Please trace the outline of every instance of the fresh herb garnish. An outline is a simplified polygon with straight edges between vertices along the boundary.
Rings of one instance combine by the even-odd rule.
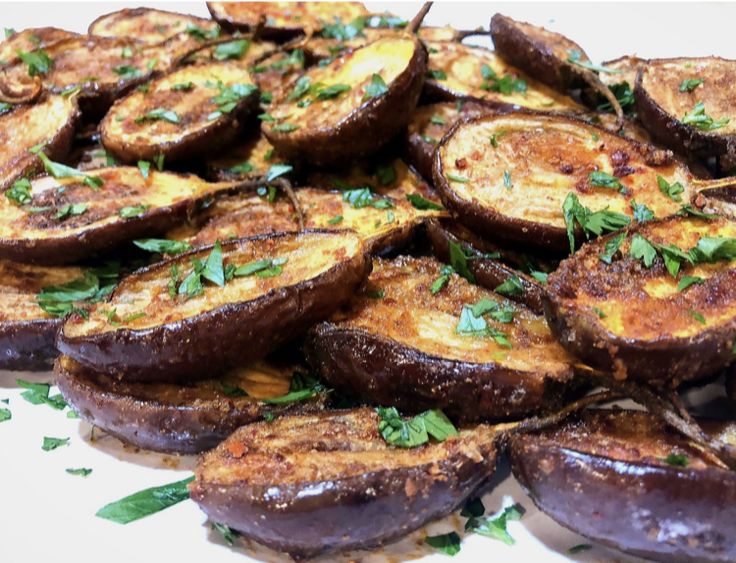
[[[681,202],[682,200],[681,195],[684,191],[684,186],[679,182],[668,183],[666,179],[659,175],[658,174],[657,179],[658,185],[661,192],[672,200],[676,202]]]
[[[85,272],[84,276],[63,284],[43,287],[37,296],[37,303],[42,310],[54,316],[61,317],[73,312],[84,315],[87,311],[76,307],[83,303],[94,303],[101,300],[112,292],[117,280],[117,272],[100,269]]]
[[[119,210],[119,216],[126,219],[139,217],[145,214],[145,213],[150,207],[150,205],[144,204],[134,206],[125,206]]]
[[[183,480],[169,484],[143,490],[105,506],[96,513],[98,517],[122,524],[126,524],[145,517],[170,507],[189,498],[189,491],[187,485],[194,480],[194,475]]]
[[[220,44],[215,47],[213,55],[215,60],[222,61],[230,59],[239,59],[246,53],[250,45],[249,41],[245,39],[240,39],[234,41]]]
[[[364,92],[363,101],[377,97],[384,94],[388,91],[388,87],[381,75],[374,73],[371,77],[370,83],[365,87]]]
[[[66,473],[76,476],[86,477],[91,474],[93,470],[90,468],[66,468]]]
[[[592,545],[590,544],[578,544],[569,548],[567,551],[570,554],[575,554],[583,552],[592,549]]]
[[[219,91],[218,95],[211,99],[218,108],[206,117],[210,120],[215,119],[225,114],[231,113],[237,106],[240,101],[249,97],[258,89],[254,84],[235,84],[231,86],[225,86],[219,81],[217,87]]]
[[[30,181],[26,178],[22,178],[15,181],[9,189],[5,191],[5,196],[10,200],[21,206],[31,203],[32,199],[31,190],[32,186]]]
[[[283,123],[272,126],[272,130],[276,132],[289,133],[294,131],[300,128],[300,126],[295,124]]]
[[[411,448],[428,443],[430,436],[441,443],[450,437],[459,435],[457,430],[441,410],[428,410],[408,420],[402,418],[395,407],[377,407],[376,411],[380,418],[378,430],[382,437],[387,443],[398,447]]]
[[[60,447],[69,445],[70,438],[63,438],[47,437],[43,437],[42,451],[51,451],[56,449]]]
[[[142,72],[136,67],[131,65],[118,65],[112,69],[121,79],[125,80],[129,80],[137,78],[142,76]]]
[[[73,178],[82,178],[82,183],[95,190],[99,189],[104,183],[101,177],[88,175],[76,169],[63,164],[51,161],[43,152],[39,151],[37,154],[44,166],[45,171],[56,179]]]
[[[640,223],[646,222],[654,219],[654,212],[644,204],[640,204],[633,200],[632,200],[630,205],[633,213],[634,220]]]
[[[444,209],[442,206],[432,201],[425,198],[419,193],[406,194],[406,199],[412,204],[414,208],[421,210],[435,210],[439,211]]]
[[[461,314],[456,329],[456,333],[463,336],[482,337],[489,337],[494,339],[497,344],[504,347],[511,348],[512,346],[505,333],[489,326],[481,314],[487,312],[483,310],[477,311],[474,305],[466,305],[462,307]],[[480,315],[475,313],[480,311]]]
[[[185,32],[198,40],[203,41],[210,39],[217,39],[220,34],[220,30],[219,26],[215,26],[214,28],[210,29],[205,29],[190,22],[189,22],[185,28]]]
[[[504,187],[508,190],[512,189],[513,185],[512,183],[510,171],[506,170],[505,170],[503,174],[503,181]]]
[[[0,408],[0,423],[3,422],[7,421],[12,419],[12,414],[10,410],[6,408],[2,407],[4,408]]]
[[[592,235],[599,236],[605,232],[611,232],[616,231],[626,226],[630,223],[630,218],[620,213],[609,211],[606,209],[594,212],[582,205],[577,197],[574,193],[570,192],[567,196],[562,207],[571,252],[574,252],[575,244],[575,224],[579,225],[583,231],[584,235],[588,238]]]
[[[151,163],[147,161],[141,160],[139,160],[137,164],[137,165],[142,176],[145,180],[147,180],[149,176],[149,174]]]
[[[376,198],[375,196],[368,186],[362,188],[350,189],[343,192],[342,197],[343,201],[349,203],[352,208],[359,209],[364,208],[369,206],[378,209],[386,209],[393,208],[394,204],[391,200],[384,198]]]
[[[607,85],[609,89],[613,94],[626,114],[630,114],[634,113],[636,106],[633,90],[628,82],[624,81],[619,83]],[[605,101],[597,106],[597,111],[614,111],[610,101]],[[596,141],[599,139],[595,138],[592,140]]]
[[[194,83],[190,81],[186,82],[173,84],[170,89],[173,91],[183,91],[187,92],[193,89],[194,87]]]
[[[211,527],[221,535],[223,539],[229,546],[233,546],[238,537],[240,537],[240,533],[226,525],[215,522],[213,522]]]
[[[434,295],[440,291],[446,286],[454,272],[453,266],[445,265],[441,267],[439,274],[441,274],[434,280],[430,286],[430,293]]]
[[[512,276],[496,287],[494,291],[500,294],[508,297],[519,296],[524,295],[524,288],[519,277],[517,276]]]
[[[671,453],[666,457],[661,460],[669,465],[677,467],[684,467],[688,466],[689,462],[688,457],[683,454],[679,454]]]
[[[514,545],[515,541],[508,531],[507,526],[509,521],[516,520],[520,520],[524,512],[524,508],[517,504],[511,506],[507,506],[499,514],[483,517],[474,517],[469,520],[466,529],[485,536],[499,540],[508,545]]]
[[[283,271],[283,265],[287,263],[288,258],[274,258],[272,259],[264,259],[253,261],[238,267],[233,272],[233,277],[246,277],[254,275],[264,278],[274,277],[280,275]]]
[[[341,223],[344,219],[342,215],[337,215],[330,218],[327,222],[327,224],[331,225],[335,225]]]
[[[270,182],[277,178],[287,174],[293,171],[293,166],[286,164],[273,164],[268,170],[265,175],[265,181]]]
[[[470,182],[470,179],[468,178],[453,174],[449,173],[448,173],[444,175],[446,176],[446,178],[454,182],[462,183],[466,183]]]
[[[152,110],[142,116],[135,118],[135,123],[139,124],[148,121],[157,121],[161,120],[176,124],[180,124],[180,117],[176,112],[159,107]]]
[[[594,171],[589,173],[588,179],[591,185],[597,187],[602,187],[612,189],[623,192],[625,192],[625,187],[621,184],[620,179],[612,175],[602,171]]]
[[[61,206],[54,215],[53,218],[57,220],[63,220],[69,217],[81,215],[87,211],[88,207],[86,204],[66,204]]]
[[[16,52],[18,56],[28,67],[28,75],[32,77],[47,74],[53,65],[53,61],[43,49],[39,49],[29,52],[18,50]]]
[[[604,67],[582,59],[582,54],[579,50],[568,50],[568,56],[567,61],[589,70],[607,74],[620,74],[621,71]]]
[[[285,404],[302,401],[313,397],[321,393],[326,391],[326,388],[316,379],[306,374],[295,372],[292,377],[289,393],[283,396],[264,399],[261,401],[267,404]]]
[[[141,239],[133,241],[133,243],[137,247],[150,252],[165,254],[176,255],[191,249],[191,245],[185,241],[180,241],[164,239]]]
[[[699,312],[691,308],[688,312],[695,320],[701,324],[705,325],[707,323],[705,317]]]
[[[429,79],[441,81],[447,79],[447,75],[445,71],[436,69],[428,69],[427,74],[427,78]]]
[[[691,78],[687,79],[684,79],[681,83],[678,90],[682,93],[691,92],[695,90],[699,85],[703,84],[703,80],[699,78]]]
[[[681,292],[693,285],[697,284],[701,284],[705,281],[702,277],[696,276],[683,276],[678,283],[677,288],[678,291]]]
[[[455,531],[445,534],[433,536],[428,536],[424,539],[426,544],[447,555],[453,556],[460,552],[461,544],[461,538]]]
[[[692,125],[702,131],[711,131],[725,127],[730,122],[730,118],[722,118],[714,120],[713,118],[705,113],[705,107],[703,102],[698,102],[691,111],[684,115],[681,121],[685,124]]]
[[[475,284],[475,278],[473,274],[469,269],[468,260],[470,257],[463,248],[462,246],[450,240],[448,241],[450,264],[454,270],[456,272],[470,282]]]
[[[484,80],[481,88],[488,91],[497,92],[505,95],[509,95],[515,92],[526,93],[527,89],[527,84],[525,80],[520,79],[516,79],[510,74],[499,77],[495,71],[486,64],[481,65],[481,74]]]
[[[26,381],[22,379],[17,379],[15,383],[26,390],[21,393],[21,397],[30,403],[36,405],[45,404],[56,410],[63,410],[67,405],[61,394],[50,396],[50,385],[43,383],[34,383]]]
[[[607,264],[611,264],[614,255],[618,252],[621,245],[626,236],[625,232],[612,237],[607,240],[604,246],[604,252],[598,256],[603,262]]]

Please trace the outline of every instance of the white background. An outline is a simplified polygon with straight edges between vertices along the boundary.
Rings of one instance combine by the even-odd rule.
[[[90,426],[44,405],[32,406],[21,399],[13,381],[19,376],[48,382],[50,374],[26,375],[0,372],[0,399],[9,398],[13,419],[0,425],[0,563],[55,561],[83,563],[128,563],[158,559],[169,561],[243,562],[248,556],[265,561],[281,561],[279,554],[242,542],[235,549],[226,547],[215,533],[211,532],[203,514],[189,501],[126,527],[93,517],[96,511],[106,503],[147,487],[178,480],[190,474],[195,459],[138,453],[99,432],[97,441],[90,443]],[[428,25],[450,24],[463,30],[488,25],[491,16],[497,11],[564,33],[581,44],[595,62],[629,53],[647,57],[712,55],[736,58],[733,26],[736,21],[736,4],[696,3],[681,4],[601,3],[590,4],[438,2],[425,20]],[[621,555],[600,547],[570,557],[567,548],[588,541],[560,527],[538,512],[501,464],[495,489],[483,499],[490,513],[512,502],[519,502],[528,510],[521,522],[510,523],[509,530],[518,542],[512,548],[492,539],[472,535],[465,538],[457,561],[584,561],[630,560]],[[151,5],[208,17],[204,3],[37,3],[0,3],[0,27],[56,26],[82,32],[95,17],[125,6]],[[445,558],[418,546],[428,531],[423,530],[377,554],[350,554],[368,561],[425,556],[440,563]],[[374,2],[367,5],[378,12],[387,9],[408,18],[418,9],[418,3]],[[51,452],[41,451],[43,436],[71,437],[71,445]],[[443,533],[462,526],[455,516],[429,526],[429,534]],[[87,479],[66,474],[65,468],[90,467],[94,471]]]

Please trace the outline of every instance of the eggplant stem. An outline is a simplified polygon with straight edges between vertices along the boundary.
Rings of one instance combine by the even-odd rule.
[[[616,131],[621,130],[625,124],[625,116],[622,108],[618,100],[611,90],[602,82],[597,74],[591,70],[575,66],[576,71],[580,73],[586,83],[602,96],[609,102],[617,117],[616,124]]]
[[[432,6],[433,2],[425,2],[419,11],[414,17],[409,24],[407,28],[410,33],[416,34],[421,26],[424,19]]]

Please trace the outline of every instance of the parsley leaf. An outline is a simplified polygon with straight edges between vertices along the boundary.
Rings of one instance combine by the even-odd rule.
[[[47,74],[53,65],[53,61],[43,49],[39,49],[29,52],[18,50],[16,52],[21,61],[27,65],[28,65],[28,75],[32,77]]]
[[[58,163],[52,161],[46,156],[44,152],[40,151],[37,154],[44,166],[45,171],[56,179],[71,178],[82,178],[83,183],[94,190],[99,189],[103,184],[103,180],[98,176],[90,176],[74,168]]]
[[[610,74],[621,74],[621,71],[604,67],[582,59],[582,52],[572,49],[568,51],[568,55],[567,62],[574,64],[586,69],[601,73]]]
[[[630,114],[634,113],[636,106],[633,90],[627,81],[608,85],[609,90],[613,93],[625,113]],[[614,111],[610,101],[605,101],[597,106],[597,111]]]
[[[621,183],[619,178],[602,171],[594,171],[589,173],[588,178],[591,185],[597,187],[601,187],[618,190],[623,193],[626,189]]]
[[[677,288],[678,291],[681,292],[693,285],[697,284],[701,284],[705,281],[702,277],[696,276],[683,276],[678,283]]]
[[[383,439],[389,444],[405,448],[413,448],[428,443],[430,436],[441,442],[452,436],[457,436],[458,432],[441,410],[428,410],[408,420],[403,419],[395,407],[376,407],[380,419],[378,429]]]
[[[2,407],[4,408],[0,408],[0,423],[3,422],[7,421],[12,419],[12,414],[10,410],[6,408]]]
[[[131,80],[142,76],[142,72],[136,67],[131,65],[121,65],[115,66],[112,70],[124,80]]]
[[[657,255],[656,249],[648,240],[638,233],[635,233],[632,238],[630,246],[629,253],[633,258],[643,260],[645,266],[649,268],[652,266],[654,259]]]
[[[272,259],[266,259],[256,260],[236,268],[233,273],[233,277],[246,277],[254,275],[263,278],[274,277],[280,275],[283,271],[283,265],[287,263],[288,258],[274,258]]]
[[[315,396],[320,393],[326,390],[324,386],[316,379],[310,376],[297,372],[293,374],[289,392],[285,395],[278,397],[266,398],[261,401],[267,404],[286,404],[305,400]]]
[[[685,124],[692,125],[702,131],[710,131],[722,128],[726,126],[730,122],[730,118],[723,118],[715,120],[710,116],[705,113],[705,107],[703,102],[698,102],[691,111],[685,114],[681,121]]]
[[[631,202],[631,207],[633,214],[634,220],[641,223],[654,219],[654,212],[644,204],[640,204],[633,200]]]
[[[430,286],[430,293],[434,295],[438,293],[441,289],[445,287],[449,281],[454,270],[452,267],[453,266],[445,265],[440,269],[439,275],[432,283]]]
[[[378,209],[387,209],[395,207],[393,203],[390,199],[382,198],[375,198],[369,187],[363,187],[365,188],[360,188],[345,190],[342,196],[343,201],[349,203],[352,208],[359,209],[364,208],[369,206]]]
[[[524,288],[519,277],[517,276],[512,276],[507,279],[502,283],[496,287],[494,291],[502,295],[509,297],[516,296],[520,296],[524,294]]]
[[[450,263],[455,272],[466,279],[471,283],[475,283],[475,278],[473,274],[469,269],[468,262],[469,257],[463,247],[456,243],[450,240],[448,243]]]
[[[439,211],[444,209],[442,206],[429,200],[425,198],[419,193],[414,193],[412,194],[407,194],[406,199],[412,204],[414,208],[421,210],[435,210]]]
[[[18,385],[26,390],[21,393],[21,397],[28,402],[35,405],[45,404],[56,410],[63,410],[67,405],[61,394],[49,396],[51,385],[44,383],[34,383],[26,381],[22,379],[16,379],[17,386]]]
[[[220,44],[216,46],[213,55],[215,60],[222,61],[230,59],[239,59],[246,53],[250,45],[249,41],[245,39],[240,39],[234,41]]]
[[[512,346],[504,332],[488,326],[482,315],[476,315],[474,306],[465,304],[462,309],[461,314],[456,329],[456,333],[463,336],[482,337],[488,337],[492,338],[501,346],[511,348]]]
[[[85,272],[84,276],[63,284],[43,287],[37,296],[37,302],[40,308],[51,315],[61,317],[73,312],[84,314],[82,310],[75,306],[82,303],[93,303],[101,300],[113,291],[118,276],[116,271],[107,272],[99,270]]]
[[[134,206],[126,206],[120,209],[119,210],[119,216],[126,219],[135,218],[142,216],[150,207],[150,205],[144,204]]]
[[[460,552],[461,544],[461,538],[455,531],[445,534],[433,536],[427,536],[424,541],[428,545],[439,551],[448,555],[453,556]]]
[[[678,90],[682,93],[691,92],[695,90],[699,85],[703,84],[703,80],[699,78],[691,78],[687,79],[684,79],[681,83]]]
[[[657,179],[658,185],[661,192],[672,200],[676,202],[681,202],[682,200],[681,195],[684,191],[684,186],[679,182],[673,182],[672,184],[668,183],[666,179],[659,175],[658,174]]]
[[[86,477],[91,474],[93,470],[89,468],[66,468],[66,473],[77,476]]]
[[[191,245],[184,241],[180,241],[164,239],[139,239],[132,242],[137,247],[150,252],[164,254],[176,255],[191,249]]]
[[[194,480],[194,475],[183,480],[169,484],[146,489],[107,505],[102,508],[95,514],[98,517],[122,524],[126,524],[153,514],[185,500],[190,497],[187,485]]]
[[[16,180],[8,190],[6,190],[5,195],[8,199],[19,205],[25,205],[31,203],[32,199],[31,190],[32,186],[30,181],[25,178]]]
[[[154,121],[163,120],[175,124],[180,124],[180,117],[176,112],[159,107],[152,110],[142,116],[135,118],[135,123],[139,124],[148,121]]]
[[[42,451],[51,451],[56,449],[60,447],[69,445],[70,438],[63,438],[47,437],[43,437]]]
[[[240,533],[226,525],[214,522],[212,524],[212,529],[216,531],[221,535],[223,539],[228,545],[233,546],[237,538],[240,537]]]
[[[592,235],[599,236],[604,233],[616,231],[626,226],[630,223],[630,218],[625,215],[615,212],[611,212],[606,209],[594,212],[582,205],[577,197],[574,193],[570,192],[567,196],[562,207],[571,252],[574,252],[575,244],[575,227],[576,223],[580,226],[587,239]]]
[[[276,132],[289,133],[294,131],[300,128],[300,125],[285,123],[280,123],[282,124],[273,125],[272,130]]]
[[[471,519],[469,529],[476,533],[499,540],[508,545],[515,545],[515,540],[509,533],[507,529],[508,522],[514,520],[520,520],[524,512],[524,508],[517,504],[516,505],[505,507],[499,514],[485,517],[476,517]]]
[[[481,88],[488,91],[497,92],[505,95],[509,95],[515,92],[526,93],[527,89],[527,84],[525,80],[520,79],[516,79],[510,74],[499,77],[495,71],[486,64],[481,65],[481,74],[484,80]]]
[[[607,240],[604,246],[604,252],[598,256],[604,263],[608,264],[612,263],[613,256],[617,253],[619,249],[621,244],[626,236],[626,233],[621,233],[612,237]]]
[[[371,78],[371,82],[365,87],[364,92],[363,101],[377,97],[382,95],[388,92],[388,87],[384,80],[380,74],[374,73]]]
[[[677,467],[687,467],[689,463],[687,456],[683,454],[670,453],[667,457],[661,460],[669,465]]]

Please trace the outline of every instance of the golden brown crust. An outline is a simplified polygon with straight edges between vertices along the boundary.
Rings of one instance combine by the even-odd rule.
[[[192,497],[213,521],[221,522],[262,543],[298,558],[312,557],[324,553],[382,545],[409,533],[427,522],[451,512],[490,478],[495,466],[495,433],[492,427],[481,425],[467,429],[441,443],[431,443],[408,450],[387,445],[378,432],[378,415],[368,408],[306,416],[292,416],[280,418],[271,423],[259,423],[240,429],[217,448],[201,458],[195,471],[196,479],[190,486]]]
[[[304,231],[300,233],[283,233],[222,242],[223,269],[229,264],[236,267],[267,259],[286,259],[282,272],[270,277],[251,276],[235,277],[221,287],[204,282],[201,293],[192,295],[178,294],[183,279],[193,272],[193,259],[206,260],[213,248],[198,249],[138,271],[124,279],[117,287],[108,302],[95,305],[87,318],[72,317],[65,324],[59,335],[58,344],[60,351],[97,372],[110,374],[125,372],[130,381],[179,381],[203,376],[201,365],[206,365],[215,372],[229,367],[240,366],[264,356],[282,344],[299,336],[313,323],[328,316],[350,297],[370,271],[370,263],[359,238],[351,232]],[[111,309],[122,322],[109,323]],[[171,283],[174,266],[175,280]]]
[[[251,77],[263,94],[270,95],[271,99],[280,99],[286,91],[290,91],[310,60],[303,48],[297,48],[289,51],[281,50],[272,53],[268,53],[254,61],[250,69]],[[264,109],[268,110],[269,104],[264,104]]]
[[[105,376],[89,371],[68,357],[62,356],[55,362],[54,381],[68,404],[88,422],[134,446],[151,450],[187,454],[197,453],[211,449],[239,427],[264,419],[264,415],[272,416],[321,410],[325,399],[324,392],[304,401],[270,405],[262,400],[281,397],[287,394],[297,365],[283,365],[261,361],[244,368],[234,370],[217,379],[207,379],[188,384],[142,383],[126,382],[124,374]]]
[[[456,274],[448,274],[447,284],[434,295],[429,289],[441,275],[442,264],[432,259],[402,257],[392,261],[376,260],[367,286],[354,298],[349,307],[335,314],[331,320],[316,326],[307,337],[306,352],[310,363],[333,386],[376,404],[389,404],[414,412],[429,408],[440,408],[449,415],[466,420],[507,419],[550,408],[560,403],[573,378],[571,359],[552,337],[542,317],[519,304],[513,304],[500,295],[471,284]],[[493,302],[498,308],[512,312],[511,322],[501,322],[485,316],[488,327],[503,334],[508,344],[488,336],[458,333],[463,306],[473,306],[482,300]]]
[[[736,477],[733,472],[716,467],[694,447],[655,417],[646,413],[629,411],[588,411],[580,417],[534,435],[522,435],[512,438],[510,450],[513,472],[539,508],[561,524],[605,545],[656,560],[681,561],[732,561],[736,555],[733,524],[736,520]],[[712,424],[711,429],[733,442],[734,425]]]
[[[671,218],[642,224],[630,229],[620,246],[620,258],[614,257],[610,266],[599,258],[611,236],[586,245],[572,257],[562,262],[558,270],[549,276],[547,314],[551,328],[569,351],[590,365],[613,372],[615,377],[664,382],[673,384],[713,374],[731,362],[733,357],[732,347],[736,339],[736,268],[731,261],[719,261],[691,266],[685,263],[678,278],[670,276],[661,257],[656,257],[650,269],[629,254],[632,237],[637,234],[655,243],[674,245],[686,252],[705,237],[736,237],[736,223],[727,219]],[[678,292],[678,284],[685,275],[701,277],[703,281]]]
[[[243,178],[255,178],[265,175],[274,164],[286,164],[286,160],[278,154],[265,136],[258,130],[254,130],[246,137],[235,142],[225,151],[207,160],[207,177],[214,181],[225,181]]]
[[[140,8],[126,8],[100,16],[91,23],[88,28],[88,34],[92,36],[134,38],[140,42],[153,45],[161,43],[172,37],[182,34],[189,35],[191,45],[196,45],[198,40],[193,33],[188,33],[187,30],[193,27],[199,28],[205,34],[209,33],[217,37],[218,24],[212,20],[196,17],[192,15],[142,7]]]
[[[53,27],[41,27],[39,28],[28,28],[18,32],[15,32],[4,40],[0,42],[0,66],[12,63],[19,60],[17,51],[30,52],[39,49],[45,49],[50,45],[62,40],[77,37],[77,33]]]
[[[239,64],[228,62],[216,62],[207,64],[187,66],[150,82],[146,92],[134,92],[115,102],[101,124],[101,140],[106,149],[123,162],[150,161],[162,155],[169,162],[201,157],[215,153],[235,140],[248,119],[258,106],[258,91],[245,68]],[[164,117],[149,117],[161,111],[166,112]],[[233,100],[233,93],[238,94],[233,104],[229,103]]]
[[[0,115],[0,189],[9,188],[14,181],[24,176],[30,176],[43,169],[40,158],[29,149],[42,146],[45,154],[52,159],[63,159],[70,150],[80,115],[75,98],[66,98],[59,96],[48,95],[33,104],[16,106],[10,111]]]

